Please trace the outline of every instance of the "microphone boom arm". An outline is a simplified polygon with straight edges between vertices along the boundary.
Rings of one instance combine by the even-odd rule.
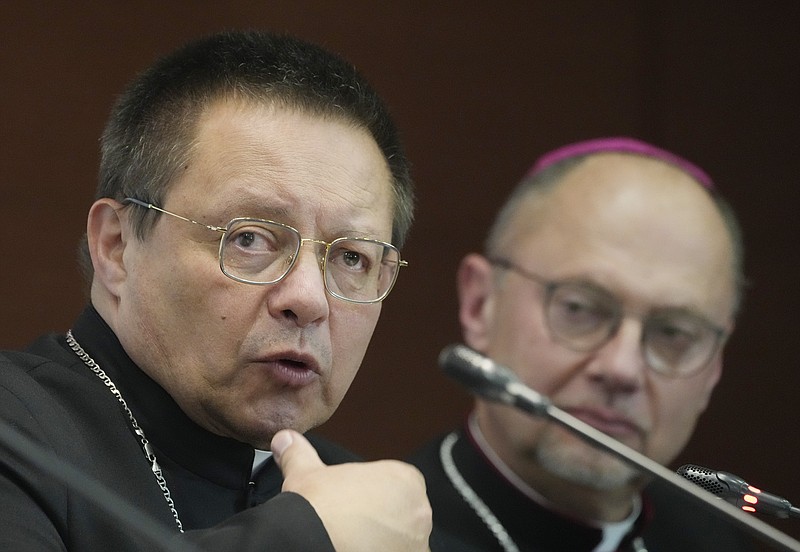
[[[611,454],[642,472],[664,481],[682,491],[711,510],[720,512],[733,519],[753,535],[783,551],[800,552],[800,543],[761,520],[740,510],[697,486],[644,455],[605,434],[555,406],[545,397],[521,382],[511,370],[462,345],[451,345],[443,350],[439,358],[439,363],[446,373],[465,385],[474,393],[487,399],[515,407],[529,414],[542,417],[566,428],[590,444]]]

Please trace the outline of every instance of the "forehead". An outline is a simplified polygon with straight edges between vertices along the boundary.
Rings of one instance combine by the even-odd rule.
[[[729,317],[734,294],[732,248],[730,236],[719,212],[707,192],[680,170],[662,162],[637,156],[621,154],[603,154],[590,157],[565,176],[563,181],[543,196],[532,196],[522,204],[510,227],[505,247],[529,259],[530,266],[546,273],[548,277],[587,277],[648,305],[678,305],[699,308],[722,319]]]
[[[168,201],[180,202],[224,217],[281,215],[281,221],[300,226],[324,227],[335,233],[331,225],[357,226],[362,233],[379,233],[383,239],[390,233],[393,202],[390,171],[379,148],[367,131],[342,119],[317,116],[279,106],[222,99],[211,105],[199,119],[189,161],[168,193]]]

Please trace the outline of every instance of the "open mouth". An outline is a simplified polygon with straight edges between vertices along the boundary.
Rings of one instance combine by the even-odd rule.
[[[319,379],[321,370],[316,362],[313,358],[306,355],[298,354],[289,354],[283,355],[279,354],[258,360],[257,364],[262,367],[268,379],[280,385],[292,387],[302,387]]]

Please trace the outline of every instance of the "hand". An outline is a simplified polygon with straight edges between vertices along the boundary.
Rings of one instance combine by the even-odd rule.
[[[274,436],[271,446],[275,459],[284,476],[283,491],[299,493],[312,505],[323,523],[336,550],[340,552],[414,552],[429,551],[428,540],[432,525],[432,512],[426,496],[424,478],[417,469],[400,461],[384,460],[375,462],[351,463],[328,466],[322,462],[312,445],[300,434],[291,430],[282,430]]]

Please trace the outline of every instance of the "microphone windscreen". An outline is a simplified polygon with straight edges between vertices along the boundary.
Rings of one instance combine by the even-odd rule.
[[[496,400],[504,400],[507,393],[506,389],[508,384],[519,380],[510,369],[497,364],[493,361],[468,347],[458,344],[445,347],[439,355],[439,364],[443,371],[477,394]]]
[[[729,495],[731,490],[728,486],[721,482],[717,476],[717,472],[697,465],[687,464],[682,466],[677,470],[677,474],[681,476],[711,493],[717,496],[723,497]]]

